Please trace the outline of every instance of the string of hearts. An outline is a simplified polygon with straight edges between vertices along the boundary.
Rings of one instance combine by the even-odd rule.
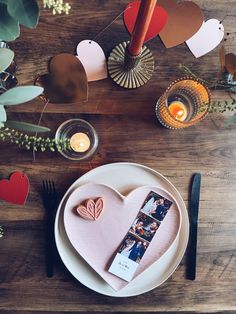
[[[159,35],[166,48],[172,48],[185,42],[195,57],[198,58],[208,53],[218,46],[224,37],[224,27],[221,21],[213,18],[205,21],[202,10],[198,5],[191,1],[187,1],[177,2],[177,0],[158,0],[150,25],[145,38],[145,43]],[[93,40],[83,40],[77,45],[76,52],[76,56],[65,53],[54,56],[49,63],[49,73],[41,75],[37,78],[36,83],[44,87],[44,93],[46,98],[53,103],[76,103],[88,100],[88,82],[100,80],[107,78],[107,73],[106,58],[103,50],[98,43]],[[113,23],[119,16],[123,14],[124,20],[124,24],[128,32],[132,34],[140,5],[141,1],[135,1],[128,4],[124,10],[113,21],[93,38],[96,38]]]

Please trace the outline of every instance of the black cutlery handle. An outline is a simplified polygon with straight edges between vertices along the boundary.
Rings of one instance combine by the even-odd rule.
[[[198,223],[198,218],[199,208],[200,196],[201,176],[202,175],[198,173],[193,176],[191,192],[190,201],[190,231],[188,247],[187,262],[187,279],[194,280],[195,280],[196,276],[196,267],[197,249],[197,245]]]
[[[54,225],[53,216],[52,212],[47,214],[46,233],[46,239],[45,237],[46,244],[45,249],[46,247],[46,273],[48,278],[49,278],[53,277],[53,273],[54,257],[54,234],[53,229]]]
[[[187,265],[187,279],[191,280],[195,280],[196,276],[196,267],[197,249],[197,226],[191,226],[190,229],[189,246],[187,260],[188,258]]]

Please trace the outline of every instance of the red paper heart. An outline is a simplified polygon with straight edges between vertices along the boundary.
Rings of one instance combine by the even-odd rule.
[[[5,179],[1,180],[0,183],[0,199],[6,201],[10,203],[21,205],[25,204],[25,202],[27,198],[29,190],[29,182],[28,178],[24,173],[20,172],[15,172],[11,175],[9,180]]]
[[[147,32],[145,38],[145,42],[150,40],[159,34],[159,33],[163,28],[167,22],[168,18],[167,12],[161,7],[160,6],[156,6],[154,10],[152,18]],[[130,34],[132,34],[135,24],[135,23],[138,13],[141,1],[135,1],[128,4],[124,13],[124,22],[127,29]]]

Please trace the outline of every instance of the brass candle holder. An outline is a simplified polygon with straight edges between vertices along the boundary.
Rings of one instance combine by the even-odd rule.
[[[116,46],[112,51],[108,59],[108,71],[111,78],[119,85],[126,88],[134,89],[140,87],[148,82],[151,78],[154,71],[154,59],[152,54],[150,50],[144,45],[139,55],[133,56],[130,53],[128,49],[130,42],[123,42]]]
[[[143,46],[144,40],[149,27],[150,23],[156,4],[157,0],[143,0],[140,5],[138,15],[135,24],[134,29],[132,33],[130,42],[124,42],[117,45],[112,51],[108,59],[108,70],[109,74],[113,81],[122,87],[132,89],[137,88],[143,85],[149,81],[154,71],[154,59],[152,54],[150,50],[145,46]]]

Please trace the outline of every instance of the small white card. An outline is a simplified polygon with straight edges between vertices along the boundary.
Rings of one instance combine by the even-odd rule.
[[[115,258],[112,263],[109,269],[109,272],[129,282],[131,281],[136,271],[139,264],[138,263],[119,253],[117,253]]]

